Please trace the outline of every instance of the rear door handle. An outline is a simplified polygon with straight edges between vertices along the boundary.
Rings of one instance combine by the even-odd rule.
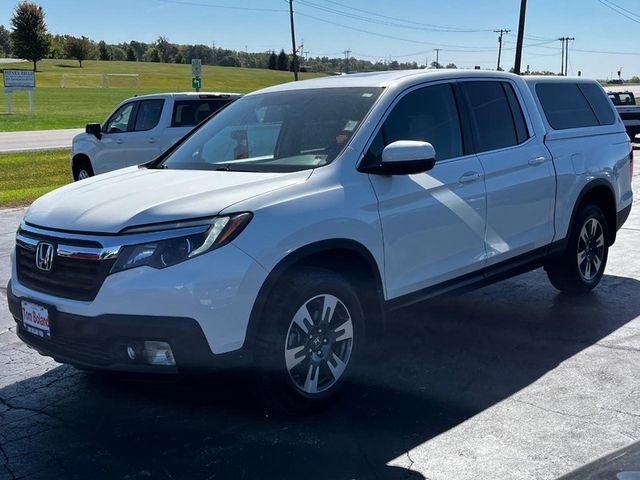
[[[117,144],[121,144],[124,143],[124,140],[120,138],[117,138],[116,141]]]
[[[478,180],[481,178],[481,174],[477,172],[467,172],[459,178],[459,182],[463,184],[473,182]]]
[[[153,137],[149,137],[148,142],[151,143],[155,143],[156,141],[157,140]]]
[[[530,159],[528,163],[533,166],[542,164],[543,163],[547,160],[547,158],[543,156],[538,156],[540,157],[537,157]]]

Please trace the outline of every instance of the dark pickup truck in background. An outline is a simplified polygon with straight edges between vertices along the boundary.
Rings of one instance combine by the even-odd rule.
[[[632,91],[625,91],[615,92],[609,91],[608,93],[609,97],[615,106],[626,128],[628,134],[631,140],[634,141],[634,137],[640,133],[640,105],[636,105],[636,100]]]

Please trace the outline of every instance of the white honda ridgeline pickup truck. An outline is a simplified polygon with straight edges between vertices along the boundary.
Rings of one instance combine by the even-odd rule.
[[[604,91],[596,82],[579,78],[523,78],[506,73],[440,70],[383,72],[316,79],[270,87],[242,97],[199,127],[154,161],[73,183],[45,195],[32,204],[18,230],[8,300],[21,339],[44,355],[86,369],[183,373],[247,365],[256,377],[255,389],[286,411],[301,412],[320,406],[336,393],[365,347],[394,309],[446,292],[484,284],[543,266],[556,289],[585,294],[602,279],[608,251],[631,208],[632,150],[624,126]]]

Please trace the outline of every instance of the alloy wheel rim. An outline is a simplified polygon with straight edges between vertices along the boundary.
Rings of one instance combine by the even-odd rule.
[[[598,220],[594,218],[589,218],[582,227],[578,241],[577,255],[578,269],[581,276],[587,282],[593,281],[600,271],[604,258],[604,232],[602,226]]]
[[[78,179],[80,180],[84,179],[89,178],[89,175],[87,171],[83,169],[81,169],[78,174]]]
[[[322,294],[309,299],[297,310],[290,323],[285,342],[285,361],[288,374],[297,389],[308,395],[316,395],[333,387],[343,376],[349,362],[353,348],[353,324],[351,316],[344,303],[334,295]]]

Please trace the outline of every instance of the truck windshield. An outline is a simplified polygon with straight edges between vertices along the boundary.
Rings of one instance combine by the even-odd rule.
[[[163,162],[163,167],[170,169],[212,170],[263,171],[287,172],[315,168],[328,164],[341,152],[383,89],[350,87],[294,90],[245,96],[229,106],[205,124]]]

